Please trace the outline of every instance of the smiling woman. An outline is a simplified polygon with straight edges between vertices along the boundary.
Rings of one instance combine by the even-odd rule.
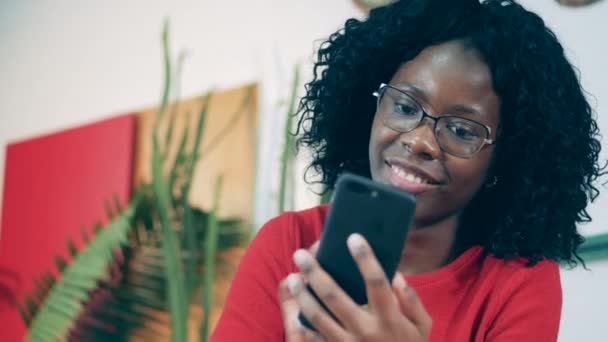
[[[373,123],[369,144],[370,169],[372,178],[417,194],[417,207],[414,226],[436,221],[446,225],[445,218],[450,217],[454,226],[464,208],[486,180],[494,149],[490,132],[497,129],[500,118],[499,112],[500,100],[492,86],[492,75],[476,50],[459,40],[453,40],[425,49],[413,59],[401,65],[388,83],[398,86],[394,88],[382,87]],[[420,184],[403,177],[404,173],[413,174],[428,180],[427,184]],[[441,254],[447,254],[451,246],[444,246],[446,250]],[[419,103],[425,103],[426,112]]]
[[[300,103],[299,146],[312,149],[313,157],[309,170],[317,171],[325,188],[332,189],[339,175],[350,171],[416,194],[417,205],[395,278],[388,282],[367,242],[355,233],[346,242],[366,284],[369,306],[359,307],[314,260],[315,241],[319,239],[330,204],[296,212],[285,213],[267,223],[257,235],[240,265],[213,340],[304,341],[319,339],[330,341],[553,341],[557,339],[562,299],[558,261],[576,265],[582,238],[575,225],[590,219],[585,206],[599,194],[593,183],[600,175],[598,129],[575,73],[554,33],[547,28],[541,18],[511,0],[405,0],[372,10],[365,20],[350,19],[319,48],[313,76]],[[316,333],[298,325],[294,318],[301,311],[317,329]],[[333,315],[326,314],[303,284],[308,283]]]

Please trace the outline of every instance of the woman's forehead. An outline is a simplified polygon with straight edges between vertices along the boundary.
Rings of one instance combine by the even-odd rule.
[[[413,59],[401,65],[391,79],[390,84],[410,92],[423,102],[438,112],[452,110],[456,107],[472,108],[479,113],[491,115],[499,110],[500,100],[493,88],[492,77],[489,69],[474,49],[465,46],[457,40],[426,48]]]
[[[406,82],[415,83],[416,79],[419,81],[427,81],[439,80],[446,82],[464,82],[479,86],[484,86],[492,83],[492,79],[490,71],[487,65],[483,61],[476,50],[472,48],[466,47],[459,41],[451,41],[442,44],[431,46],[421,51],[416,57],[400,66],[393,77],[394,82]]]

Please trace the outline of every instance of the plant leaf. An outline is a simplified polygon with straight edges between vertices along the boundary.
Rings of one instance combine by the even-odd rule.
[[[195,137],[193,149],[189,155],[189,160],[187,165],[186,178],[185,182],[189,187],[192,181],[193,174],[196,164],[198,157],[200,146],[202,139],[202,135],[204,130],[204,126],[209,105],[211,100],[212,94],[210,91],[204,98],[202,106],[197,120]],[[187,198],[188,193],[186,193]]]
[[[180,51],[176,64],[174,76],[175,81],[173,94],[174,101],[171,109],[169,121],[169,126],[166,133],[164,142],[165,148],[163,159],[164,160],[168,152],[169,147],[171,143],[175,125],[176,118],[179,106],[180,89],[182,69],[185,58],[188,54],[184,51]]]
[[[174,207],[180,202],[174,199],[173,198],[173,193],[175,185],[175,181],[176,181],[179,170],[184,164],[186,160],[186,153],[185,149],[189,135],[189,126],[186,124],[174,162],[174,164],[169,173],[168,186],[172,196],[172,201]]]
[[[114,209],[108,199],[104,200],[104,206],[106,214],[108,220],[113,220],[116,214],[114,211]]]
[[[67,242],[68,248],[68,250],[72,258],[76,256],[78,253],[78,248],[77,248],[75,243],[72,239],[68,239],[68,244]]]
[[[67,262],[63,257],[59,256],[55,256],[55,264],[57,268],[60,273],[63,272],[63,271],[67,265]]]
[[[99,232],[96,238],[92,241],[76,255],[71,264],[67,265],[63,271],[61,280],[54,285],[30,323],[27,339],[36,341],[41,340],[64,340],[82,309],[80,300],[88,298],[88,292],[97,286],[97,280],[104,277],[114,256],[113,251],[119,246],[128,243],[128,233],[130,229],[130,221],[134,214],[134,209],[140,197],[136,195],[130,206],[119,216],[109,223],[107,227]],[[83,279],[89,279],[88,283]]]
[[[169,45],[169,20],[166,18],[163,27],[161,39],[162,39],[163,58],[164,76],[163,89],[160,106],[159,108],[153,130],[156,132],[158,131],[158,126],[163,118],[165,113],[170,93],[171,75],[171,61]]]

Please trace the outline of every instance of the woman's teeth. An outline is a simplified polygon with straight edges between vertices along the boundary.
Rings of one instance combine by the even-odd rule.
[[[422,184],[429,184],[428,180],[425,179],[411,173],[409,173],[403,169],[399,167],[392,165],[391,164],[391,168],[394,172],[396,174],[400,177],[407,181]]]

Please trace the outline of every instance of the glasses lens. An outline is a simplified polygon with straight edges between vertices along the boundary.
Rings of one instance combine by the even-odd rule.
[[[439,118],[436,127],[436,135],[438,142],[445,151],[456,156],[463,157],[470,157],[479,151],[483,145],[488,133],[485,127],[480,123],[460,117],[445,116]]]
[[[382,89],[378,104],[379,113],[382,115],[384,124],[392,129],[403,132],[407,132],[416,128],[422,117],[422,109],[418,103],[412,98],[406,94],[390,87],[386,87]]]

